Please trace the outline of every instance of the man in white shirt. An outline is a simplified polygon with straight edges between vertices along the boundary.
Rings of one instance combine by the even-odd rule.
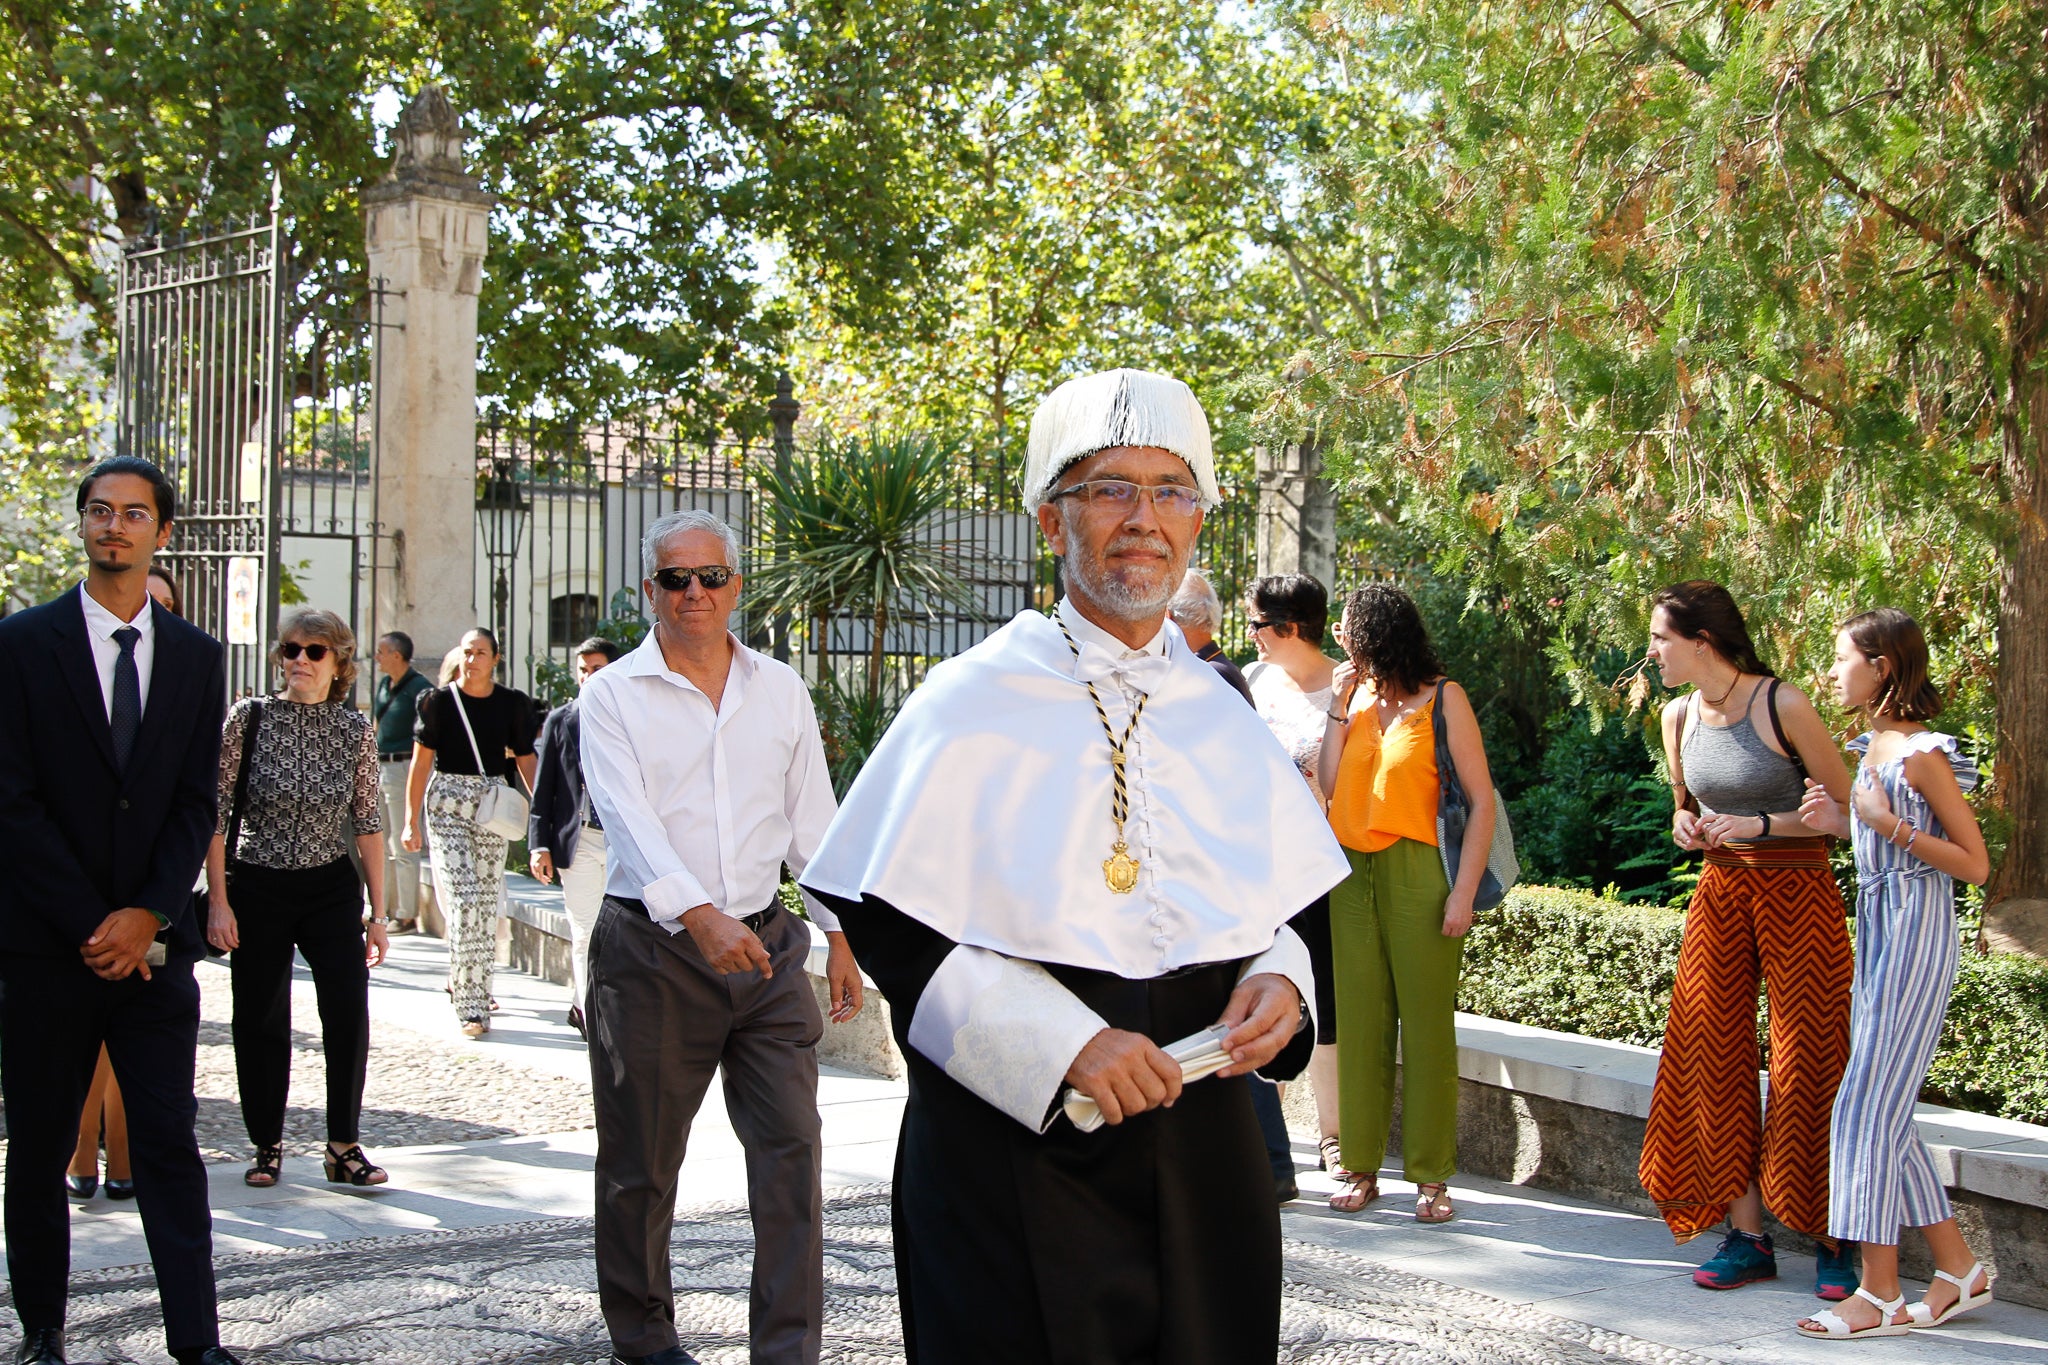
[[[586,1019],[597,1124],[596,1256],[601,1306],[618,1363],[680,1365],[693,1359],[678,1342],[668,1248],[677,1179],[692,1121],[715,1071],[723,1068],[727,1111],[745,1149],[755,1239],[750,1321],[751,1359],[759,1365],[812,1365],[819,1357],[823,1315],[821,1161],[815,1046],[824,1025],[804,969],[810,933],[778,900],[782,867],[803,871],[836,808],[812,702],[802,679],[785,665],[741,645],[727,627],[742,588],[736,536],[710,513],[682,510],[656,520],[642,540],[644,584],[656,625],[639,648],[589,679],[579,697],[583,776],[607,838],[606,896],[591,938]],[[862,1005],[861,980],[835,916],[807,897],[809,914],[829,936],[828,983],[834,1021],[850,1020]]]
[[[1123,369],[1069,381],[1042,403],[1032,423],[1023,497],[1064,567],[1068,594],[1050,617],[1028,610],[971,650],[934,668],[869,759],[801,881],[842,916],[863,968],[887,997],[910,1077],[894,1185],[897,1286],[912,1365],[1079,1365],[1140,1361],[1222,1365],[1273,1359],[1279,1332],[1281,1258],[1277,1205],[1247,1077],[1296,1075],[1309,1056],[1313,969],[1289,919],[1343,878],[1348,867],[1308,788],[1250,707],[1229,692],[1165,617],[1217,488],[1207,421],[1188,386],[1163,375]]]

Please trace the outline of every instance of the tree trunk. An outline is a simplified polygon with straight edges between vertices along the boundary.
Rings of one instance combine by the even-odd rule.
[[[2005,428],[2004,475],[2014,506],[2016,527],[2001,565],[1996,698],[1998,713],[1997,783],[2000,803],[2011,822],[2007,847],[1989,891],[1991,901],[2048,899],[2048,506],[2042,498],[2048,486],[2048,371],[2043,370],[2037,349],[2016,344],[2012,364],[2017,412]],[[2037,298],[2022,302],[2021,311],[2048,309],[2048,300]]]
[[[870,704],[879,703],[881,684],[881,675],[885,654],[885,633],[888,621],[888,611],[885,603],[878,602],[874,609],[870,653],[868,663],[867,694]]]

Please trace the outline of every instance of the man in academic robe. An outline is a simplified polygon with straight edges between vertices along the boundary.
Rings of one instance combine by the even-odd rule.
[[[906,1346],[912,1362],[1241,1365],[1276,1353],[1281,1279],[1278,1213],[1247,1077],[1298,1075],[1313,1042],[1309,956],[1285,921],[1343,878],[1347,865],[1307,789],[1253,712],[1198,658],[1165,616],[1208,508],[1218,501],[1207,421],[1189,388],[1166,376],[1121,369],[1068,382],[1046,399],[1031,424],[1024,499],[1063,564],[1068,594],[1051,616],[1027,611],[968,652],[939,666],[912,696],[853,786],[801,883],[837,911],[856,957],[888,998],[910,1077],[894,1183],[894,1247]],[[1163,1047],[1220,1025],[1226,1066],[1184,1084],[1182,1067]],[[1087,1132],[1075,1120],[1094,1108],[1104,1123]]]

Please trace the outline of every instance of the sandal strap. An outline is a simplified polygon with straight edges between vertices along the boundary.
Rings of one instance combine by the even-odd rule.
[[[1880,1309],[1884,1316],[1884,1324],[1889,1325],[1891,1317],[1906,1305],[1906,1296],[1902,1293],[1894,1300],[1887,1302],[1879,1298],[1866,1288],[1859,1285],[1854,1294]]]
[[[1934,1278],[1945,1281],[1961,1290],[1965,1297],[1969,1297],[1969,1287],[1983,1270],[1981,1261],[1976,1261],[1959,1277],[1937,1268],[1934,1272]]]
[[[1851,1335],[1854,1329],[1836,1313],[1830,1309],[1819,1309],[1810,1315],[1811,1320],[1820,1324],[1825,1330],[1825,1335],[1833,1337],[1845,1337]],[[1819,1335],[1808,1331],[1806,1335]]]

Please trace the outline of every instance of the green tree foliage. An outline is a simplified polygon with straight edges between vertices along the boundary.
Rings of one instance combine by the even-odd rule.
[[[2040,506],[2048,411],[2048,32],[2039,3],[1990,6],[1959,0],[1796,0],[1771,6],[1717,3],[1498,6],[1460,0],[1428,5],[1358,4],[1322,27],[1323,40],[1401,88],[1399,152],[1365,146],[1323,168],[1377,233],[1412,243],[1390,281],[1400,325],[1381,346],[1328,346],[1296,370],[1270,411],[1285,426],[1313,423],[1350,442],[1351,478],[1430,531],[1438,566],[1524,601],[1559,599],[1558,662],[1580,698],[1612,702],[1588,643],[1639,644],[1650,590],[1675,577],[1714,576],[1733,586],[1780,670],[1811,686],[1837,618],[1884,600],[1920,615],[1937,645],[1939,670],[1960,694],[1956,727],[1985,719],[1994,685],[2001,750],[2048,753],[2048,529]],[[2048,896],[2048,774],[2037,764],[2004,764],[1997,782],[2014,834],[2000,874],[2005,895]]]
[[[1276,372],[1290,353],[1319,335],[1345,335],[1373,320],[1368,238],[1343,216],[1317,212],[1319,191],[1297,173],[1302,161],[1374,138],[1371,99],[1303,41],[1306,30],[1287,9],[1087,1],[977,8],[977,27],[950,55],[977,76],[934,80],[904,114],[917,131],[919,190],[927,207],[930,255],[885,316],[855,309],[837,280],[791,260],[781,274],[783,304],[797,317],[797,361],[814,415],[830,427],[919,425],[960,433],[985,446],[1016,449],[1032,402],[1056,381],[1080,370],[1127,364],[1170,370],[1191,382],[1224,428],[1246,376]]]

